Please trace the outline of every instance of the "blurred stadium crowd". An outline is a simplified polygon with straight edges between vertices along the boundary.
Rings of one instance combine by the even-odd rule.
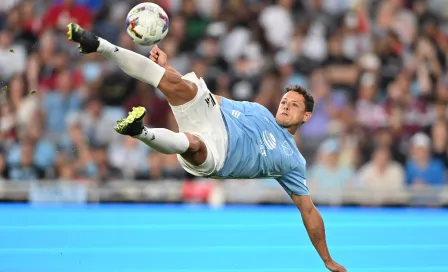
[[[205,79],[210,89],[217,94],[235,99],[255,101],[267,106],[274,114],[287,83],[305,85],[315,97],[316,105],[312,120],[301,128],[296,139],[309,164],[308,184],[315,188],[327,191],[344,187],[347,183],[365,188],[395,191],[410,187],[423,188],[439,188],[447,182],[448,156],[448,81],[447,64],[448,42],[448,1],[442,0],[301,0],[161,0],[156,2],[166,9],[170,18],[169,35],[159,46],[169,55],[171,65],[182,73],[193,71]],[[175,156],[167,156],[154,152],[136,140],[116,134],[113,130],[114,123],[134,106],[141,105],[148,109],[147,124],[153,127],[164,127],[176,130],[176,125],[169,108],[158,90],[134,80],[97,54],[80,55],[74,45],[65,40],[67,22],[76,22],[115,44],[148,55],[149,48],[136,46],[127,36],[124,27],[126,12],[139,1],[99,0],[1,0],[0,5],[0,79],[2,90],[0,94],[0,172],[3,179],[12,181],[46,179],[75,180],[82,182],[101,183],[111,179],[150,180],[169,178],[189,178],[179,165]]]

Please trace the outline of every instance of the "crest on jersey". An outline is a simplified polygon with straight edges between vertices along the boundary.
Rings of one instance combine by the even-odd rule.
[[[276,145],[276,140],[273,134],[267,131],[264,131],[262,134],[262,138],[265,145],[269,150],[271,150],[275,149]]]
[[[288,156],[291,156],[293,153],[293,151],[289,144],[288,145],[287,141],[284,141],[281,146],[282,146],[282,149],[284,153]]]

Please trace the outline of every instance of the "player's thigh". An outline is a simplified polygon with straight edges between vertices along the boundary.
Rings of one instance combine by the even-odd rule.
[[[222,116],[220,106],[217,102],[215,97],[208,89],[204,82],[196,83],[197,91],[194,97],[190,100],[180,105],[170,105],[179,128],[179,131],[183,132],[198,133],[208,133],[213,135],[216,130],[222,130],[225,126]]]
[[[194,83],[187,80],[182,79],[178,74],[168,71],[166,71],[163,77],[158,86],[158,88],[164,95],[170,105],[175,106],[179,106],[184,104],[194,99],[197,93],[197,87]]]
[[[227,130],[222,115],[220,107],[216,100],[215,96],[208,89],[204,81],[193,77],[187,77],[191,74],[185,76],[187,80],[190,80],[196,84],[197,88],[197,93],[193,99],[181,105],[175,106],[171,105],[172,110],[180,131],[181,132],[189,133],[198,137],[206,145],[206,151],[200,151],[203,152],[207,152],[207,159],[213,158],[214,161],[215,159],[216,169],[221,168],[227,151]],[[195,154],[198,159],[205,154]],[[194,160],[195,163],[197,166],[198,160]]]

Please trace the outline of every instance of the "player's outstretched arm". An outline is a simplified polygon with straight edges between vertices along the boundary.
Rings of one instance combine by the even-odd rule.
[[[326,266],[330,271],[337,272],[344,272],[347,270],[345,268],[334,261],[331,257],[327,246],[326,239],[324,224],[323,220],[319,212],[315,206],[310,196],[305,196],[293,195],[292,198],[294,202],[300,211],[306,229],[313,245],[322,259]]]
[[[159,45],[154,45],[150,51],[150,54],[149,58],[160,66],[166,69],[166,70],[176,74],[181,77],[182,77],[182,74],[180,73],[168,64],[168,57],[166,53],[157,46]]]

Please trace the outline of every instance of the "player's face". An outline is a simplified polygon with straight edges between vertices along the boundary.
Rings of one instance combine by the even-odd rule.
[[[311,118],[311,112],[306,112],[305,107],[305,102],[304,97],[300,94],[294,91],[290,91],[285,94],[281,100],[276,116],[276,120],[279,125],[286,128],[297,126],[307,121]]]

